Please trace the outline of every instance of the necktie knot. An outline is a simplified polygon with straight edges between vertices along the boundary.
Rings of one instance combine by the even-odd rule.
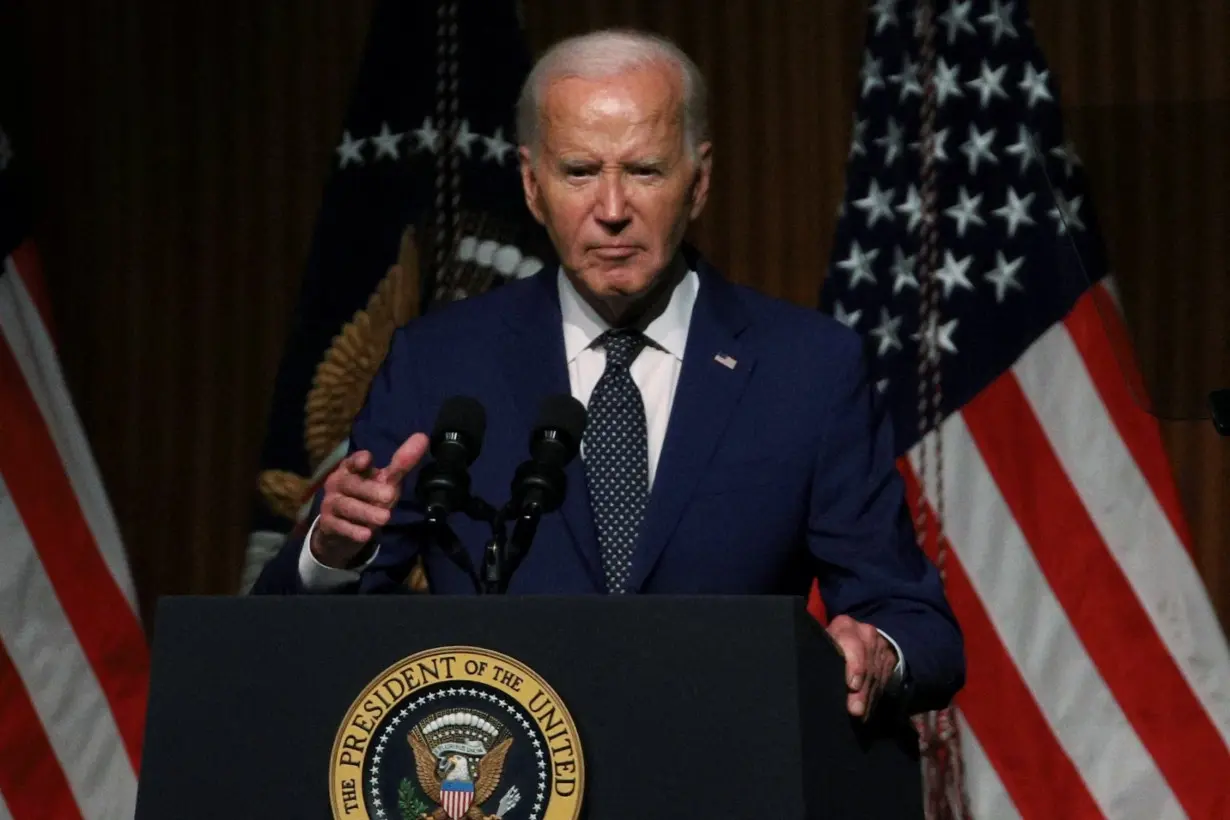
[[[637,330],[616,329],[607,331],[599,338],[600,345],[605,348],[607,368],[615,367],[627,370],[647,343],[647,338]]]

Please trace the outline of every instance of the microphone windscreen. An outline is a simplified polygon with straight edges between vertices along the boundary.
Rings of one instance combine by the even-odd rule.
[[[471,460],[478,456],[485,435],[486,415],[483,405],[475,399],[467,396],[453,396],[444,401],[437,416],[432,438],[434,440],[447,433],[455,433],[467,439],[467,446],[473,449]]]
[[[548,396],[541,402],[536,430],[555,429],[565,434],[575,443],[579,443],[585,427],[587,416],[585,408],[577,399],[567,394]]]

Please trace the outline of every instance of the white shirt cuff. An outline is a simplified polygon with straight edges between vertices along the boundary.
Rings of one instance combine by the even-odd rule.
[[[363,569],[369,565],[379,552],[378,544],[364,564],[356,568],[342,569],[330,567],[319,562],[312,553],[310,546],[313,532],[320,517],[316,517],[303,540],[298,565],[300,580],[306,590],[312,592],[326,592],[357,582]]]
[[[897,657],[897,663],[894,668],[891,679],[890,685],[899,685],[903,679],[905,668],[905,661],[904,656],[899,646],[894,639],[882,630],[877,629],[877,632],[887,640],[893,648]]]

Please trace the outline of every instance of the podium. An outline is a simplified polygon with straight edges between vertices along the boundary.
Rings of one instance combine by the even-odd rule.
[[[621,820],[661,818],[922,818],[918,740],[906,718],[884,707],[867,724],[846,713],[843,661],[799,597],[572,596],[568,597],[339,596],[171,598],[160,601],[153,642],[151,687],[136,816],[139,820],[210,818],[464,818]]]

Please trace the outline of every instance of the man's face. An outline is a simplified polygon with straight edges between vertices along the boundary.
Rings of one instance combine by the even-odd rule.
[[[695,161],[688,154],[683,132],[681,82],[669,66],[657,66],[597,80],[567,78],[550,83],[543,101],[539,156],[533,161],[526,146],[521,149],[521,169],[528,207],[546,228],[568,274],[582,294],[601,303],[615,316],[654,286],[673,257],[690,220],[699,216],[707,197],[711,164],[709,143],[702,146]]]

